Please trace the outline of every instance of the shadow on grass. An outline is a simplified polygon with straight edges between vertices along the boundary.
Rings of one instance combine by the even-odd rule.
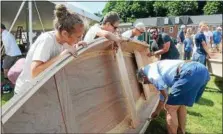
[[[208,99],[201,97],[200,99],[196,104],[209,106],[213,106],[214,104],[214,102]]]
[[[209,92],[218,93],[223,93],[223,91],[219,89],[214,88],[206,86],[205,92]]]
[[[188,114],[193,116],[202,117],[203,117],[203,115],[199,113],[192,111],[187,111]]]
[[[219,88],[222,94],[223,91],[223,78],[219,77],[216,76],[214,81],[218,88]]]
[[[158,117],[150,122],[149,126],[146,131],[145,134],[165,134],[167,133],[166,124],[165,117],[165,113],[163,112],[161,112],[159,116],[160,117]]]
[[[168,132],[166,127],[165,112],[161,112],[159,117],[158,117],[150,122],[150,123],[145,133],[146,134],[167,134]],[[191,134],[190,132],[186,132],[186,134]]]

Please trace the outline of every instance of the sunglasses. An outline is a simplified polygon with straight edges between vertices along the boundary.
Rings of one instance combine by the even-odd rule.
[[[136,28],[141,34],[145,32],[143,31],[142,31]]]
[[[112,24],[111,25],[114,29],[115,31],[117,28],[119,27],[117,27]]]

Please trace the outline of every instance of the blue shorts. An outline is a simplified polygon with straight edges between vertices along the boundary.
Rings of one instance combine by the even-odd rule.
[[[206,66],[206,55],[197,53],[198,52],[195,52],[192,58],[192,61],[195,61],[200,63]]]
[[[199,63],[195,62],[191,62],[187,63],[184,63],[179,73],[179,75],[175,76],[174,81],[174,83],[171,89],[167,103],[167,104],[172,105],[178,105],[193,106],[193,104],[199,100],[202,95],[207,83],[210,79],[210,76],[208,71],[206,67],[203,65]]]

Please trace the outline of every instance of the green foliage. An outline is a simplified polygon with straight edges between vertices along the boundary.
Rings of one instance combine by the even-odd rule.
[[[215,14],[222,14],[223,8],[223,2],[221,1],[208,1],[206,5],[205,5],[203,9],[204,13],[204,14],[208,15]]]
[[[153,4],[154,10],[154,12],[156,16],[163,17],[167,15],[168,8],[167,4],[168,6],[168,2],[162,1],[157,1]]]
[[[167,6],[168,12],[168,16],[172,16],[187,15],[195,15],[197,11],[198,7],[198,3],[195,1],[172,1],[168,2]]]
[[[143,18],[155,15],[153,13],[153,1],[109,1],[106,5],[102,12],[104,16],[107,12],[114,11],[118,13],[123,22],[132,22],[137,18]]]
[[[188,1],[184,1],[186,0],[180,1],[140,1],[136,0],[132,1],[128,1],[124,0],[126,1],[108,1],[106,5],[102,12],[103,14],[104,15],[110,11],[114,11],[118,13],[123,22],[133,22],[137,18],[158,17],[170,16],[191,15],[200,15],[204,13],[207,14],[216,14],[221,13],[222,10],[223,12],[223,2],[221,1],[207,1],[209,2],[203,1],[194,1],[196,0]]]

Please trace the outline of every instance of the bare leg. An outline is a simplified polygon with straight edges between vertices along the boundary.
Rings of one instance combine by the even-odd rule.
[[[166,108],[167,112],[166,110],[166,115],[167,129],[169,134],[175,134],[177,133],[178,125],[178,119],[177,112],[180,106],[178,105],[170,105],[166,104]]]
[[[186,107],[187,106],[181,105],[179,109],[178,110],[178,119],[179,125],[178,130],[180,134],[185,134],[186,119],[187,112]]]
[[[8,78],[7,74],[8,74],[9,69],[4,69],[4,78]]]

